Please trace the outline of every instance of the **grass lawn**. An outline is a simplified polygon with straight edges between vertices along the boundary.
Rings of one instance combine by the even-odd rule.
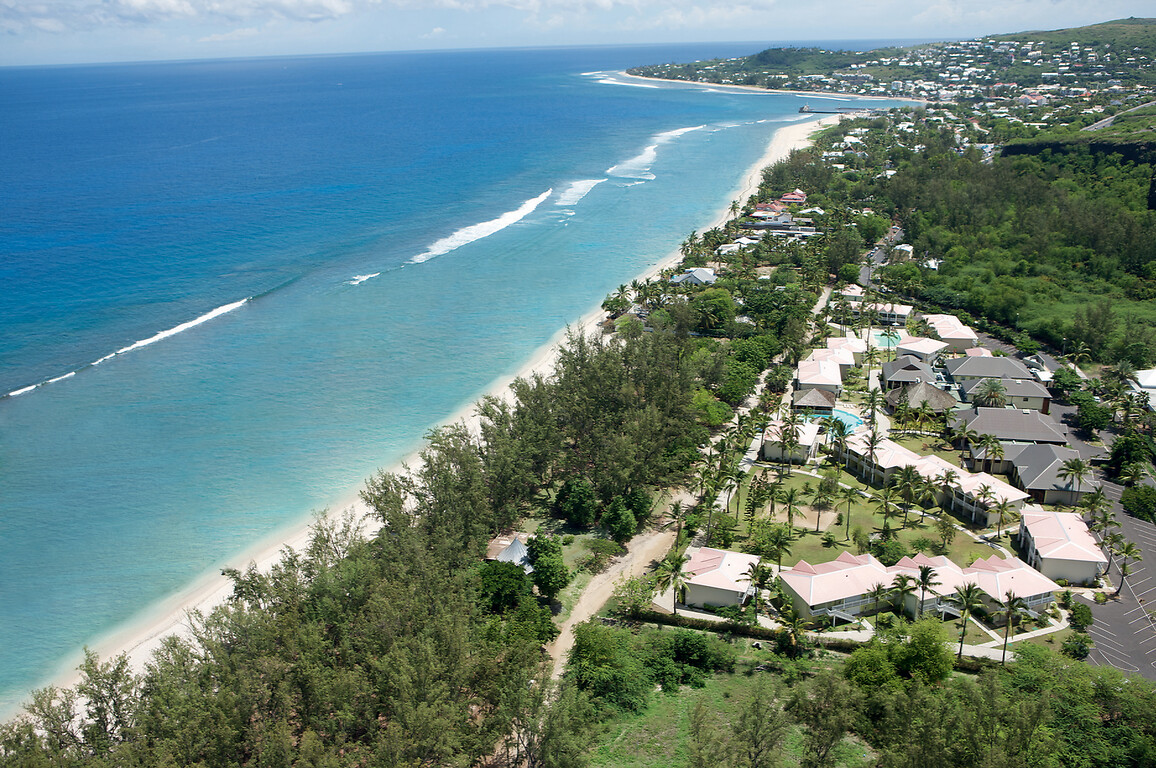
[[[700,689],[684,687],[676,693],[655,692],[646,711],[635,714],[622,714],[608,722],[590,753],[590,765],[595,768],[648,768],[655,766],[674,768],[688,765],[688,750],[690,742],[690,716],[698,701],[703,701],[715,724],[715,732],[730,733],[742,706],[750,697],[758,672],[749,676],[744,672],[753,668],[754,660],[740,661],[739,672],[732,674],[716,674]],[[847,737],[836,747],[833,764],[850,768],[865,768],[875,764],[867,748],[855,738]],[[780,765],[798,766],[802,751],[802,737],[798,727],[792,727],[787,736]]]

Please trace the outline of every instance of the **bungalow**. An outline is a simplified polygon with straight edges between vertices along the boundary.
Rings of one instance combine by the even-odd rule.
[[[831,361],[839,366],[840,376],[846,376],[855,365],[856,361],[853,352],[847,349],[841,348],[823,348],[814,350],[805,358],[800,362],[808,362]]]
[[[941,354],[949,346],[946,342],[920,337],[907,337],[899,342],[896,347],[896,356],[911,356],[932,366],[936,364]]]
[[[1046,444],[1068,446],[1068,439],[1056,422],[1036,411],[1028,409],[1014,409],[977,406],[971,410],[959,412],[954,427],[965,425],[979,436],[992,435],[1000,442],[1003,453],[1001,457],[993,457],[989,463],[985,453],[979,446],[978,441],[972,441],[970,447],[972,465],[986,463],[986,468],[995,472],[1009,472],[1011,459],[1018,452],[1017,445]]]
[[[707,285],[712,284],[718,279],[713,269],[705,267],[698,267],[696,268],[688,268],[682,274],[672,277],[670,282],[677,284],[686,283],[692,285]]]
[[[807,197],[806,193],[800,189],[796,188],[793,192],[787,193],[780,197],[780,202],[786,204],[805,204]]]
[[[760,556],[707,547],[703,547],[691,553],[691,558],[682,569],[686,576],[685,603],[689,605],[708,606],[719,606],[742,605],[754,594],[754,588],[748,576],[751,566],[759,563]]]
[[[533,570],[526,545],[521,540],[517,534],[512,540],[504,538],[498,538],[491,541],[487,548],[486,560],[492,561],[513,563],[521,565],[526,574],[531,574]]]
[[[799,412],[808,412],[820,416],[829,416],[833,412],[837,398],[831,391],[819,389],[795,390],[792,395],[792,410]]]
[[[885,391],[920,382],[931,383],[936,382],[936,374],[928,364],[911,356],[902,356],[896,360],[883,363],[880,370],[880,387]]]
[[[1053,580],[1064,580],[1072,584],[1093,585],[1106,570],[1108,561],[1079,514],[1055,512],[1032,506],[1026,508],[1021,518],[1019,540],[1027,561],[1044,575]]]
[[[863,301],[866,292],[862,286],[855,284],[849,284],[837,292],[837,295],[841,296],[849,302],[859,302]]]
[[[970,328],[953,315],[947,314],[928,314],[923,317],[935,332],[939,339],[947,343],[952,351],[961,352],[976,345],[978,338],[977,334]]]
[[[1011,455],[1005,455],[1005,459],[1011,463],[1010,478],[1017,486],[1029,493],[1033,500],[1042,504],[1060,504],[1074,506],[1079,503],[1084,494],[1094,489],[1098,485],[1081,482],[1077,483],[1075,478],[1063,476],[1063,466],[1066,461],[1080,458],[1080,454],[1073,449],[1052,444],[1013,445]]]
[[[1045,387],[1034,379],[1011,379],[1006,377],[998,379],[1002,384],[1004,397],[1007,407],[1035,410],[1047,415],[1050,411],[1051,395]],[[966,401],[973,402],[978,394],[982,392],[986,382],[997,379],[972,379],[965,382],[960,389]],[[991,358],[996,361],[1002,358]]]
[[[1061,588],[1054,581],[1017,558],[1004,559],[994,554],[987,559],[979,558],[963,572],[986,594],[985,602],[990,613],[996,613],[1006,602],[1006,595],[1010,592],[1024,600],[1030,610],[1043,609],[1054,600],[1054,592]]]
[[[801,362],[797,370],[794,385],[796,389],[807,389],[811,388],[828,390],[838,396],[842,389],[842,372],[839,364],[832,360],[814,360]]]
[[[923,381],[918,381],[899,388],[892,389],[885,397],[886,405],[893,410],[901,403],[905,403],[913,409],[919,408],[925,401],[936,414],[941,414],[953,409],[959,402],[951,393]]]
[[[966,356],[945,361],[944,367],[954,383],[964,385],[982,379],[994,378],[998,379],[1035,381],[1034,374],[1021,362],[1011,357],[981,357]]]
[[[999,524],[1000,520],[997,506],[1006,501],[1012,513],[1017,513],[1030,497],[1028,493],[1014,487],[994,476],[985,472],[974,473],[965,471],[958,471],[959,477],[955,485],[950,488],[950,496],[945,499],[947,508],[951,511],[966,517],[974,523],[986,527]]]
[[[782,438],[787,435],[785,421],[777,420],[770,423],[763,433],[760,454],[764,460],[768,461],[804,464],[816,455],[819,439],[820,423],[816,420],[805,420],[797,424],[795,428],[796,444],[789,449]]]
[[[860,365],[867,350],[867,344],[864,339],[853,336],[845,336],[841,337],[828,337],[826,340],[826,347],[833,350],[844,349],[852,353],[853,360],[856,365]]]

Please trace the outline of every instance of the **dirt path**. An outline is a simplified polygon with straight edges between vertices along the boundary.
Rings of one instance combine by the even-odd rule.
[[[635,536],[627,546],[627,553],[616,559],[607,569],[593,578],[582,593],[567,619],[561,626],[558,638],[546,648],[553,660],[553,678],[560,677],[564,669],[569,651],[574,641],[574,627],[590,619],[602,608],[612,595],[617,582],[622,578],[642,575],[651,569],[654,563],[664,558],[675,542],[675,529],[663,528],[659,526]],[[693,497],[684,490],[671,499],[669,503],[680,501],[686,506],[694,503]]]

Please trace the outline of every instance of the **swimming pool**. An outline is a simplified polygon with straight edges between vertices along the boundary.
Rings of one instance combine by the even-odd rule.
[[[883,330],[872,330],[872,342],[875,347],[891,349],[897,346],[900,341],[902,334],[898,329],[887,329]]]
[[[862,426],[864,423],[863,419],[856,415],[847,411],[840,409],[834,409],[832,413],[832,417],[844,423],[852,431]],[[826,417],[816,414],[811,417],[811,419],[821,419]]]

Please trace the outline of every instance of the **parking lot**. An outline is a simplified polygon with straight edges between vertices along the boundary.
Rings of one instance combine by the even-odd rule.
[[[1095,622],[1088,632],[1097,645],[1087,660],[1091,663],[1103,666],[1113,666],[1127,673],[1135,672],[1149,679],[1156,679],[1156,621],[1149,612],[1156,612],[1156,526],[1128,515],[1115,503],[1116,519],[1122,524],[1118,531],[1143,551],[1143,562],[1135,562],[1119,598],[1104,605],[1092,605]],[[1105,482],[1104,491],[1116,502],[1119,497],[1119,487]],[[1110,575],[1114,584],[1120,583],[1118,565],[1113,561]]]

